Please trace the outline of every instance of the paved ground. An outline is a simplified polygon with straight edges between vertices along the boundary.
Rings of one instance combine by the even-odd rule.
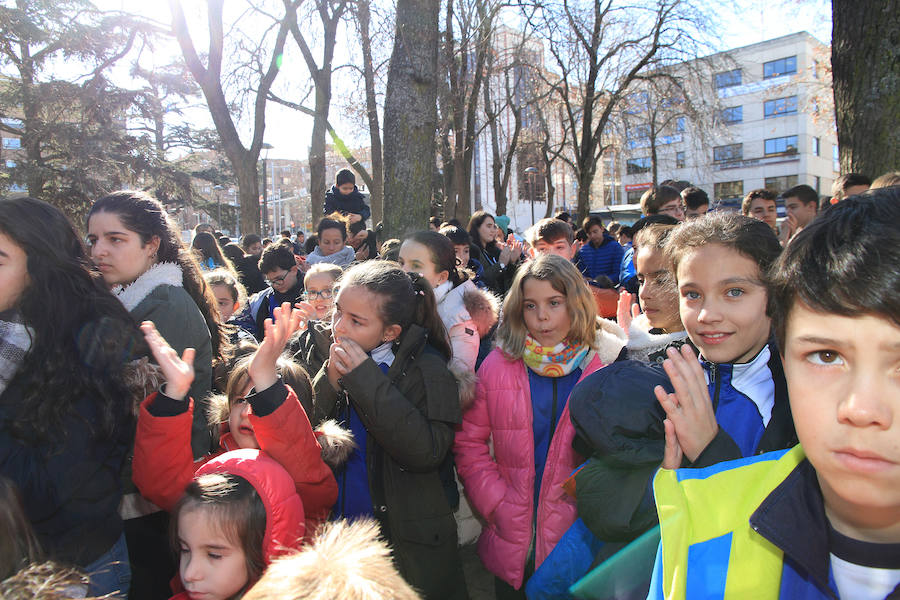
[[[476,550],[476,543],[466,545],[462,546],[459,550],[466,579],[470,600],[495,600],[494,587],[494,576],[485,569],[477,555]]]

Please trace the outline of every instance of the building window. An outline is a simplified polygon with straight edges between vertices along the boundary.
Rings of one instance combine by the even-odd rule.
[[[627,191],[627,203],[632,204],[640,202],[641,197],[642,197],[646,190],[640,190],[636,191]]]
[[[815,186],[814,186],[817,193],[821,193],[821,180],[819,176],[815,176],[814,179]]]
[[[676,132],[681,133],[685,132],[686,128],[686,117],[678,117],[676,121],[676,129],[675,127]]]
[[[725,124],[741,123],[743,119],[742,114],[742,106],[737,106],[735,107],[731,107],[725,108],[720,111],[720,120]]]
[[[13,160],[9,160],[9,159],[5,161],[6,168],[11,169],[12,169],[16,167],[16,162]]]
[[[812,137],[812,148],[811,148],[813,156],[820,156],[820,138],[816,137]]]
[[[719,146],[713,148],[714,158],[714,162],[718,163],[742,160],[743,156],[742,151],[742,144],[733,144],[729,145]]]
[[[764,63],[764,79],[776,77],[784,75],[793,74],[797,73],[797,63],[796,56],[792,56]]]
[[[741,69],[736,69],[715,74],[715,83],[717,88],[719,89],[741,85],[742,82]]]
[[[21,138],[2,138],[2,149],[21,149]]]
[[[739,181],[735,181],[715,183],[714,188],[714,194],[716,199],[721,200],[735,198],[739,198],[743,196],[743,180]]]
[[[651,171],[651,157],[642,157],[640,158],[630,159],[626,160],[626,172],[630,175],[646,173]]]
[[[797,144],[798,140],[797,136],[788,136],[784,137],[765,139],[765,155],[767,156],[771,155],[796,154],[798,150]]]
[[[684,151],[676,151],[676,168],[682,169],[686,167],[686,159]]]
[[[798,175],[789,175],[787,176],[769,177],[765,178],[764,183],[765,188],[779,194],[797,185],[798,183]]]
[[[840,163],[839,148],[836,144],[833,147],[833,171],[839,174],[840,170]]]
[[[768,101],[764,102],[764,117],[767,118],[781,116],[783,115],[797,113],[797,96],[792,96]]]

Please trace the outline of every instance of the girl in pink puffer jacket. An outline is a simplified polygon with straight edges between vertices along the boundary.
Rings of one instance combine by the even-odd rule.
[[[478,543],[478,552],[487,569],[496,575],[497,598],[524,597],[524,583],[576,518],[576,503],[561,486],[583,459],[572,448],[574,429],[569,418],[568,395],[580,379],[615,360],[625,343],[625,333],[617,324],[597,318],[594,300],[575,265],[559,256],[541,256],[520,268],[503,305],[503,317],[497,333],[497,347],[480,366],[473,405],[463,414],[463,424],[454,441],[457,470],[471,504],[487,523]]]

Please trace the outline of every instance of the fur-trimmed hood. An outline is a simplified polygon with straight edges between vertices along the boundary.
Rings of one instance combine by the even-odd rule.
[[[488,291],[480,289],[471,280],[467,280],[454,288],[449,280],[434,289],[438,312],[445,326],[449,330],[455,325],[469,320],[473,321],[478,331],[479,337],[483,337],[487,334],[497,321],[500,307],[500,300]]]
[[[183,287],[183,275],[181,267],[174,263],[164,262],[155,264],[142,274],[133,282],[126,286],[114,286],[111,291],[122,303],[129,312],[133,311],[153,290],[162,285],[168,285],[176,287]]]
[[[616,361],[626,344],[628,338],[624,329],[614,321],[598,317],[598,330],[595,338],[597,347],[596,354],[600,359],[604,365],[608,365]]]
[[[627,344],[628,358],[645,362],[651,362],[651,356],[659,353],[674,343],[683,342],[687,337],[686,331],[660,334],[651,333],[651,327],[645,315],[641,314],[633,319],[629,327]]]

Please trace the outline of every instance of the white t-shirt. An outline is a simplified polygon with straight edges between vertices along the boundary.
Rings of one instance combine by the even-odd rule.
[[[830,528],[829,536],[830,550],[830,560],[833,578],[840,598],[858,600],[883,600],[900,585],[900,544],[864,542],[847,537]]]

